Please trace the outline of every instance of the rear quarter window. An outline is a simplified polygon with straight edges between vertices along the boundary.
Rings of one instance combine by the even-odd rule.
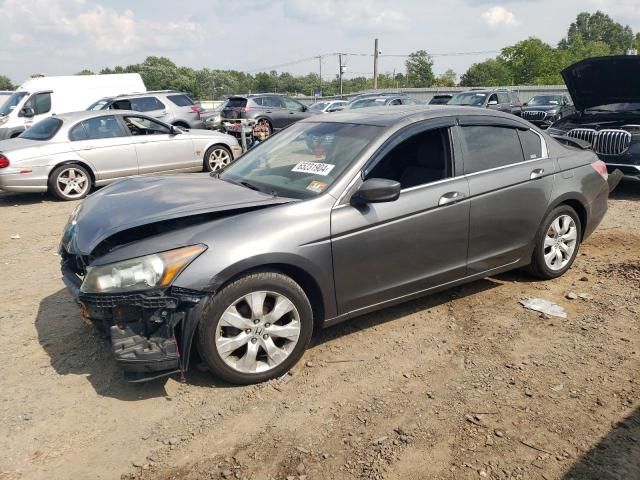
[[[464,170],[465,174],[469,174],[522,162],[523,158],[523,152],[517,130],[512,128],[495,126],[461,126],[462,137],[465,145]]]
[[[194,105],[194,103],[191,99],[191,98],[186,95],[182,94],[178,95],[168,95],[167,97],[170,101],[176,105],[181,107],[185,107]]]

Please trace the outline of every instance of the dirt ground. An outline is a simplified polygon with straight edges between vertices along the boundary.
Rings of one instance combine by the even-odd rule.
[[[60,279],[56,251],[60,234],[74,203],[55,202],[45,196],[0,194],[0,263],[4,287],[0,312],[0,355],[4,366],[0,382],[0,479],[331,479],[634,479],[640,478],[640,183],[623,183],[612,196],[609,213],[596,233],[585,243],[573,268],[561,279],[540,283],[520,271],[481,281],[369,315],[319,333],[309,351],[289,375],[277,381],[249,387],[231,387],[194,368],[183,384],[173,378],[140,385],[126,384],[114,364],[107,343],[83,321]],[[542,297],[565,306],[569,318],[544,318],[517,303],[522,297]]]

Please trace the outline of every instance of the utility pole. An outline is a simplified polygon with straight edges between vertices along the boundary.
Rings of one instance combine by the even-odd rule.
[[[343,94],[343,69],[342,58],[342,54],[338,54],[339,62],[339,80],[340,92],[340,96],[344,95]]]
[[[378,71],[378,65],[379,47],[379,43],[377,37],[374,42],[374,56],[373,75],[374,89],[377,89]]]
[[[322,97],[322,56],[318,56],[319,62],[319,97]]]

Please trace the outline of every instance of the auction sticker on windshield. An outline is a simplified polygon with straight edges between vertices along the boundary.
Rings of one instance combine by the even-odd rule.
[[[323,176],[327,176],[331,172],[335,165],[316,162],[303,161],[296,164],[292,170],[292,172],[310,173]]]

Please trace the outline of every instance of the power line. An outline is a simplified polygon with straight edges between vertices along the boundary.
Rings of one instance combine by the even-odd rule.
[[[284,67],[296,65],[312,61],[316,61],[325,57],[338,57],[339,55],[357,57],[373,57],[374,55],[370,53],[340,53],[336,52],[334,53],[327,53],[320,55],[316,55],[271,66],[247,70],[244,72],[249,73],[264,72],[273,70],[277,70]],[[487,50],[483,51],[461,52],[433,53],[427,54],[432,57],[443,57],[464,56],[487,55],[497,54],[501,52],[501,50]],[[409,58],[412,54],[380,54],[379,57],[400,58]]]

